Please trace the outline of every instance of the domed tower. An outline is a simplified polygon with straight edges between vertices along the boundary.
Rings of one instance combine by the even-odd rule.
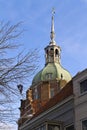
[[[53,11],[52,16],[51,30],[50,39],[51,39],[49,44],[45,49],[45,67],[35,75],[34,79],[33,77],[32,85],[36,85],[41,82],[50,81],[50,82],[56,80],[58,82],[62,81],[61,82],[61,83],[59,87],[60,87],[60,89],[64,87],[67,82],[71,80],[71,76],[69,72],[65,69],[62,67],[61,62],[61,48],[56,44],[55,39],[54,23],[54,13]]]
[[[61,48],[56,44],[55,39],[54,22],[54,13],[53,11],[52,16],[51,31],[50,38],[50,42],[48,46],[46,47],[45,48],[45,64],[44,68],[37,73],[34,77],[32,81],[32,85],[30,87],[27,91],[26,97],[28,101],[29,100],[31,108],[30,106],[31,111],[30,109],[30,115],[32,111],[33,115],[35,113],[39,110],[40,107],[44,105],[47,101],[58,93],[59,93],[62,88],[71,80],[71,76],[69,72],[65,69],[62,67],[61,62]]]
[[[61,62],[61,48],[56,44],[55,39],[54,22],[54,10],[52,13],[51,25],[50,42],[48,46],[46,47],[45,48],[45,64],[44,68],[37,73],[34,77],[32,81],[32,84],[29,90],[28,89],[29,93],[32,89],[32,102],[34,110],[34,114],[40,107],[41,106],[43,106],[46,102],[60,91],[71,79],[71,75],[70,74],[67,70],[62,67]]]

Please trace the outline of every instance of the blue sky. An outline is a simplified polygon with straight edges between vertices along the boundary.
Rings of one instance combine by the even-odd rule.
[[[87,56],[87,30],[87,0],[45,0],[25,0],[27,1],[21,0],[7,0],[9,1],[4,0],[0,0],[0,20],[5,22],[9,21],[13,24],[18,22],[23,21],[22,28],[26,29],[20,39],[20,43],[22,43],[23,44],[25,49],[28,50],[34,48],[39,48],[42,63],[40,66],[41,69],[43,67],[45,62],[44,55],[44,47],[46,47],[49,43],[50,39],[50,35],[51,15],[51,11],[54,6],[55,10],[55,13],[56,11],[55,18],[55,27],[56,39],[57,45],[61,46],[62,50],[61,57],[61,62],[64,67],[69,70],[72,76],[74,76],[77,72],[82,70],[86,68],[87,66],[86,56]]]
[[[33,48],[38,48],[40,51],[40,59],[41,63],[39,68],[43,67],[45,63],[44,54],[45,56],[44,49],[49,43],[50,41],[51,15],[51,11],[54,6],[55,10],[55,28],[56,38],[55,38],[57,45],[59,45],[60,46],[62,50],[61,55],[61,62],[64,68],[66,68],[71,74],[73,76],[78,72],[84,70],[87,66],[87,0],[0,0],[0,21],[4,21],[5,22],[9,21],[13,24],[15,24],[21,21],[23,21],[22,28],[26,29],[25,30],[23,34],[20,38],[19,41],[23,44],[26,51],[27,51]]]

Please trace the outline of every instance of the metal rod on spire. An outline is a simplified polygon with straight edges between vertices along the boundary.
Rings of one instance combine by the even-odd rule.
[[[52,12],[52,17],[51,30],[51,35],[50,36],[51,40],[51,44],[54,44],[55,42],[54,37],[55,39],[55,35],[54,26],[54,19],[55,9],[53,7]]]
[[[55,9],[53,7],[52,9],[52,15],[56,14],[55,13]]]

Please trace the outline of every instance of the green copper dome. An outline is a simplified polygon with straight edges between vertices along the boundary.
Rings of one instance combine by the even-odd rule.
[[[61,80],[61,78],[67,82],[69,82],[71,80],[71,76],[70,73],[59,64],[57,63],[50,63],[48,64],[40,71],[36,74],[32,82],[32,84],[36,84],[42,81],[55,80]]]
[[[45,48],[45,66],[42,70],[37,73],[32,82],[32,85],[37,84],[42,81],[42,82],[45,81],[49,81],[56,80],[60,81],[61,79],[67,83],[68,82],[71,80],[71,76],[69,72],[61,66],[61,61],[60,63],[61,57],[61,49],[60,47],[56,45],[55,38],[54,23],[54,11],[52,14],[51,32],[50,35],[50,41],[49,45]]]

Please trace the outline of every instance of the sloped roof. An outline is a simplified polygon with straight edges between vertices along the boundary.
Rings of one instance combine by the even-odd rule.
[[[52,107],[61,102],[65,99],[72,95],[73,95],[73,85],[72,80],[68,83],[67,83],[65,87],[57,94],[47,102],[44,106],[39,109],[39,111],[38,111],[34,114],[33,118],[39,115],[47,110]]]
[[[42,81],[48,81],[48,78],[45,76],[50,73],[52,74],[51,80],[55,80],[56,79],[60,80],[61,78],[61,73],[63,75],[63,79],[67,81],[65,82],[69,82],[71,80],[71,76],[70,73],[59,64],[57,63],[50,63],[48,64],[40,71],[36,74],[32,82],[32,84],[36,84]]]

